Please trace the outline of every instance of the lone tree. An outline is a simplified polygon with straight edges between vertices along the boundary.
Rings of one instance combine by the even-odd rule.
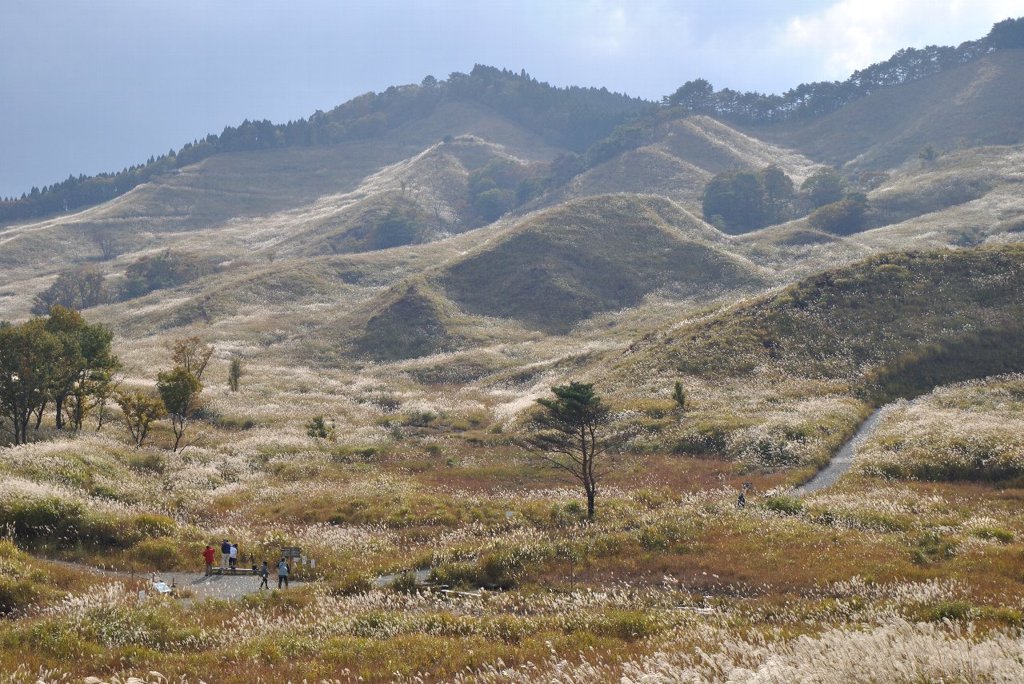
[[[231,359],[228,376],[228,384],[231,391],[236,393],[239,389],[239,385],[240,379],[243,374],[243,368],[241,360],[236,357]]]
[[[674,385],[673,398],[677,405],[678,410],[682,413],[686,411],[687,399],[686,394],[681,381],[676,380]]]
[[[599,484],[611,468],[610,458],[605,457],[607,442],[600,433],[609,421],[610,410],[595,393],[592,384],[572,382],[567,385],[552,387],[555,399],[538,398],[537,402],[543,409],[533,419],[534,432],[526,444],[543,460],[552,466],[568,473],[582,484],[587,498],[587,519],[593,521]]]
[[[175,439],[172,451],[176,452],[189,422],[198,404],[198,397],[202,389],[202,384],[194,375],[183,367],[179,366],[167,372],[158,373],[157,389],[165,408],[171,419]]]

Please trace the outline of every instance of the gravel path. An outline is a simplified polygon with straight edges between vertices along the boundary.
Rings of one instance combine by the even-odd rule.
[[[178,592],[187,596],[186,600],[200,600],[208,598],[227,599],[236,599],[259,591],[260,577],[252,574],[224,575],[215,575],[207,576],[203,573],[174,572],[136,573],[107,569],[73,562],[48,559],[48,562],[55,563],[92,573],[120,579],[132,579],[146,582],[151,581],[161,581],[174,586]],[[272,572],[268,582],[272,590],[277,588],[277,576]],[[293,580],[289,583],[293,587],[303,585],[300,581]]]
[[[799,496],[815,492],[833,485],[840,477],[849,471],[852,466],[854,456],[861,443],[873,433],[881,419],[885,417],[898,403],[892,403],[879,408],[864,421],[850,440],[845,443],[830,461],[827,467],[817,473],[811,480],[800,486],[794,488],[794,493]]]
[[[229,599],[236,599],[259,591],[260,577],[253,575],[216,575],[206,576],[201,573],[163,573],[161,579],[169,584],[173,582],[179,590],[184,589],[190,592],[193,598],[199,600],[208,598]],[[277,577],[272,573],[267,582],[273,590],[277,588]],[[291,586],[297,586],[300,582],[292,581]]]

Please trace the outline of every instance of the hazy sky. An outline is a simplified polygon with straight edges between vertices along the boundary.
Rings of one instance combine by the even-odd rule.
[[[902,46],[955,45],[984,35],[997,20],[1024,15],[1021,0],[280,0],[0,0],[0,196],[10,196],[75,175],[117,170],[248,118],[282,122],[332,107],[364,92],[470,70],[476,62],[528,73],[554,85],[599,86],[656,101],[690,79],[704,77],[718,87],[779,93],[807,81],[843,79],[856,69],[886,58]]]

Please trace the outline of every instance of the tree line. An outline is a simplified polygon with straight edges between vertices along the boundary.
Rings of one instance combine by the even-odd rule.
[[[710,82],[701,78],[689,81],[662,99],[664,105],[681,108],[686,113],[703,114],[742,124],[755,124],[821,116],[833,112],[854,101],[881,89],[918,80],[967,63],[998,49],[1024,49],[1024,17],[997,22],[985,38],[966,42],[957,47],[941,46],[901,49],[887,60],[856,71],[846,81],[820,82],[802,84],[780,95],[755,92],[741,92],[726,88],[716,91]]]
[[[367,92],[326,112],[318,111],[307,118],[280,124],[246,120],[239,125],[226,127],[219,135],[211,134],[135,166],[128,167],[117,173],[71,176],[64,180],[0,202],[0,222],[20,221],[50,214],[66,212],[108,201],[157,176],[167,174],[217,154],[278,148],[326,146],[346,141],[379,137],[414,118],[428,115],[444,102],[476,100],[519,123],[554,145],[581,152],[610,133],[624,121],[651,107],[650,103],[602,88],[556,87],[530,77],[525,71],[518,73],[477,64],[469,74],[454,72],[444,81],[428,75],[420,84],[393,86],[380,93]]]
[[[416,117],[428,114],[445,101],[473,100],[490,107],[541,136],[545,141],[572,151],[553,171],[556,178],[593,165],[601,155],[610,155],[636,144],[637,131],[626,127],[616,136],[615,129],[652,111],[654,104],[601,88],[553,87],[526,74],[477,64],[469,74],[454,72],[444,81],[428,75],[420,84],[393,86],[380,93],[365,93],[327,112],[319,111],[307,118],[280,124],[247,120],[201,139],[119,172],[77,176],[0,201],[0,223],[66,212],[108,201],[157,176],[169,173],[217,154],[297,146],[324,146],[350,140],[378,137]],[[882,88],[916,80],[966,63],[998,49],[1024,48],[1024,17],[996,23],[986,37],[954,47],[942,46],[902,49],[887,60],[855,72],[846,81],[804,83],[781,95],[723,89],[718,91],[705,79],[690,80],[661,102],[689,113],[705,114],[740,123],[752,124],[824,115]]]

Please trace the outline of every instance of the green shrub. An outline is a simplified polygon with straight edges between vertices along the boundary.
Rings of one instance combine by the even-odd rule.
[[[129,523],[130,529],[142,538],[155,537],[164,537],[172,535],[177,528],[176,522],[168,516],[154,513],[141,513],[130,519]]]
[[[404,416],[401,422],[404,426],[419,427],[428,427],[439,417],[436,413],[429,411],[416,410],[410,412]]]
[[[982,527],[974,530],[973,534],[978,537],[984,539],[997,541],[1003,544],[1008,544],[1012,542],[1014,538],[1014,532],[1002,528],[990,527]]]
[[[435,583],[450,587],[478,587],[483,584],[481,574],[478,567],[474,563],[460,562],[442,563],[432,569],[430,575],[430,580]]]
[[[675,521],[663,521],[656,524],[642,527],[637,533],[637,538],[642,547],[649,550],[669,551],[677,553],[685,552],[687,548],[684,541],[687,537],[687,532],[681,524]]]
[[[927,621],[938,622],[945,620],[956,621],[962,621],[970,619],[974,612],[973,607],[967,602],[960,600],[949,600],[940,602],[929,607],[925,610],[924,617]]]
[[[786,515],[799,515],[803,509],[803,504],[801,500],[797,498],[783,495],[778,495],[769,497],[764,500],[765,507],[774,512]]]
[[[930,563],[952,558],[956,552],[956,545],[952,542],[947,540],[934,531],[928,531],[918,539],[917,546],[912,555],[912,560],[919,565],[926,565]]]
[[[305,424],[306,432],[308,436],[314,439],[333,439],[335,428],[333,420],[322,415],[317,415]]]
[[[32,543],[45,539],[75,538],[83,522],[85,513],[82,504],[61,499],[57,497],[47,497],[38,499],[12,499],[0,504],[0,528],[7,528],[13,531],[15,538],[23,542]]]
[[[131,548],[131,555],[140,562],[157,570],[163,571],[176,568],[181,558],[180,548],[173,540],[163,538],[159,539],[144,539]]]
[[[575,526],[580,524],[586,516],[586,512],[582,504],[577,501],[571,501],[563,505],[552,504],[549,514],[550,523],[556,527],[562,528]]]
[[[654,616],[640,611],[622,610],[614,610],[599,616],[591,623],[591,628],[594,633],[600,635],[628,641],[646,638],[659,634],[665,629],[665,625]]]
[[[855,514],[852,519],[862,528],[886,532],[900,532],[909,530],[911,526],[911,520],[903,516],[896,516],[874,511],[868,511]]]
[[[0,575],[0,617],[5,617],[25,612],[31,605],[39,603],[43,593],[36,584],[24,578],[16,578],[5,575]]]
[[[143,474],[163,474],[166,469],[166,464],[164,456],[157,452],[133,452],[126,457],[126,464],[130,469]]]
[[[478,563],[481,572],[482,586],[493,587],[507,589],[514,587],[520,579],[524,569],[524,557],[515,549],[501,549],[487,554],[480,559]]]
[[[413,571],[406,571],[398,574],[388,588],[395,593],[406,594],[410,595],[419,593],[419,588],[416,579],[416,573]]]
[[[353,572],[349,572],[339,578],[328,581],[325,586],[329,594],[336,597],[343,597],[366,593],[370,591],[373,585],[369,578],[364,575]]]

